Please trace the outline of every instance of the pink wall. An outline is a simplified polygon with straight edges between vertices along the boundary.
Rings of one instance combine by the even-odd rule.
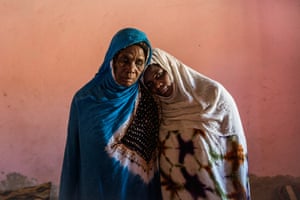
[[[199,0],[141,1],[128,0],[124,1],[111,0],[93,1],[66,0],[62,1],[46,0],[42,1],[36,0],[21,1],[13,0],[2,0],[0,4],[0,122],[0,178],[11,172],[16,172],[36,179],[41,182],[49,180],[58,183],[63,155],[69,106],[72,96],[77,89],[94,76],[101,62],[113,34],[119,29],[126,26],[138,27],[147,33],[154,46],[165,49],[192,67],[224,84],[236,99],[245,128],[249,149],[250,173],[262,176],[269,175],[287,175],[300,176],[299,144],[300,138],[300,107],[297,103],[299,98],[300,74],[300,3],[296,0],[281,0],[277,1],[265,0],[242,1],[236,0]]]

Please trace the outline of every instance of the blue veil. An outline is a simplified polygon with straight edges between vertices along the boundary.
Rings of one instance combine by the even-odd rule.
[[[147,64],[150,62],[152,51],[150,42],[147,37],[145,33],[137,29],[133,28],[125,28],[116,33],[112,39],[108,50],[105,56],[103,63],[100,68],[98,72],[94,78],[86,87],[96,87],[94,97],[97,97],[94,100],[97,105],[97,110],[91,111],[92,112],[97,112],[97,118],[101,120],[99,126],[101,130],[99,130],[103,135],[106,141],[107,142],[115,131],[124,123],[133,112],[136,101],[136,98],[138,94],[138,81],[134,84],[128,87],[122,86],[118,84],[115,80],[113,76],[113,72],[111,68],[110,64],[114,56],[121,50],[134,44],[138,43],[143,42],[149,47],[148,52],[146,63]]]

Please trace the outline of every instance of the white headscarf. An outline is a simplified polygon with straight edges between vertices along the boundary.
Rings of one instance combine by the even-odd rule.
[[[169,97],[164,97],[158,96],[162,110],[162,119],[161,130],[177,130],[181,128],[198,128],[208,133],[214,134],[221,136],[238,135],[243,146],[246,147],[246,143],[243,129],[238,110],[234,100],[225,88],[219,83],[203,75],[184,64],[168,53],[160,49],[156,48],[153,51],[152,59],[150,64],[158,64],[169,73],[170,76],[174,83],[173,94]]]

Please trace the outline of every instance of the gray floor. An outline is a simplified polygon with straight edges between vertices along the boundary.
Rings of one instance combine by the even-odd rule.
[[[250,175],[250,184],[251,194],[252,200],[300,200],[300,177],[285,176],[263,177],[259,177],[254,175]],[[4,179],[0,181],[0,190],[4,191],[10,189],[23,188],[21,187],[36,185],[37,181],[33,179],[29,179],[29,178],[18,173],[11,173],[6,175],[3,171],[2,174],[0,173]],[[57,186],[52,184],[51,200],[57,200]],[[294,195],[295,199],[289,198],[291,190]]]
[[[283,176],[265,177],[258,177],[254,175],[250,175],[250,183],[252,200],[292,200],[289,196],[295,194],[296,200],[300,200],[300,177]]]

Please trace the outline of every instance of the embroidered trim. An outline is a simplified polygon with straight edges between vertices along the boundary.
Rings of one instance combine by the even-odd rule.
[[[145,182],[149,182],[153,178],[154,174],[158,167],[157,157],[158,151],[157,152],[158,139],[159,123],[157,106],[151,95],[147,93],[144,88],[141,88],[141,94],[138,99],[138,107],[135,112],[133,116],[121,127],[119,129],[110,140],[106,148],[109,155],[119,161],[122,165],[126,167],[132,172],[139,175]]]

